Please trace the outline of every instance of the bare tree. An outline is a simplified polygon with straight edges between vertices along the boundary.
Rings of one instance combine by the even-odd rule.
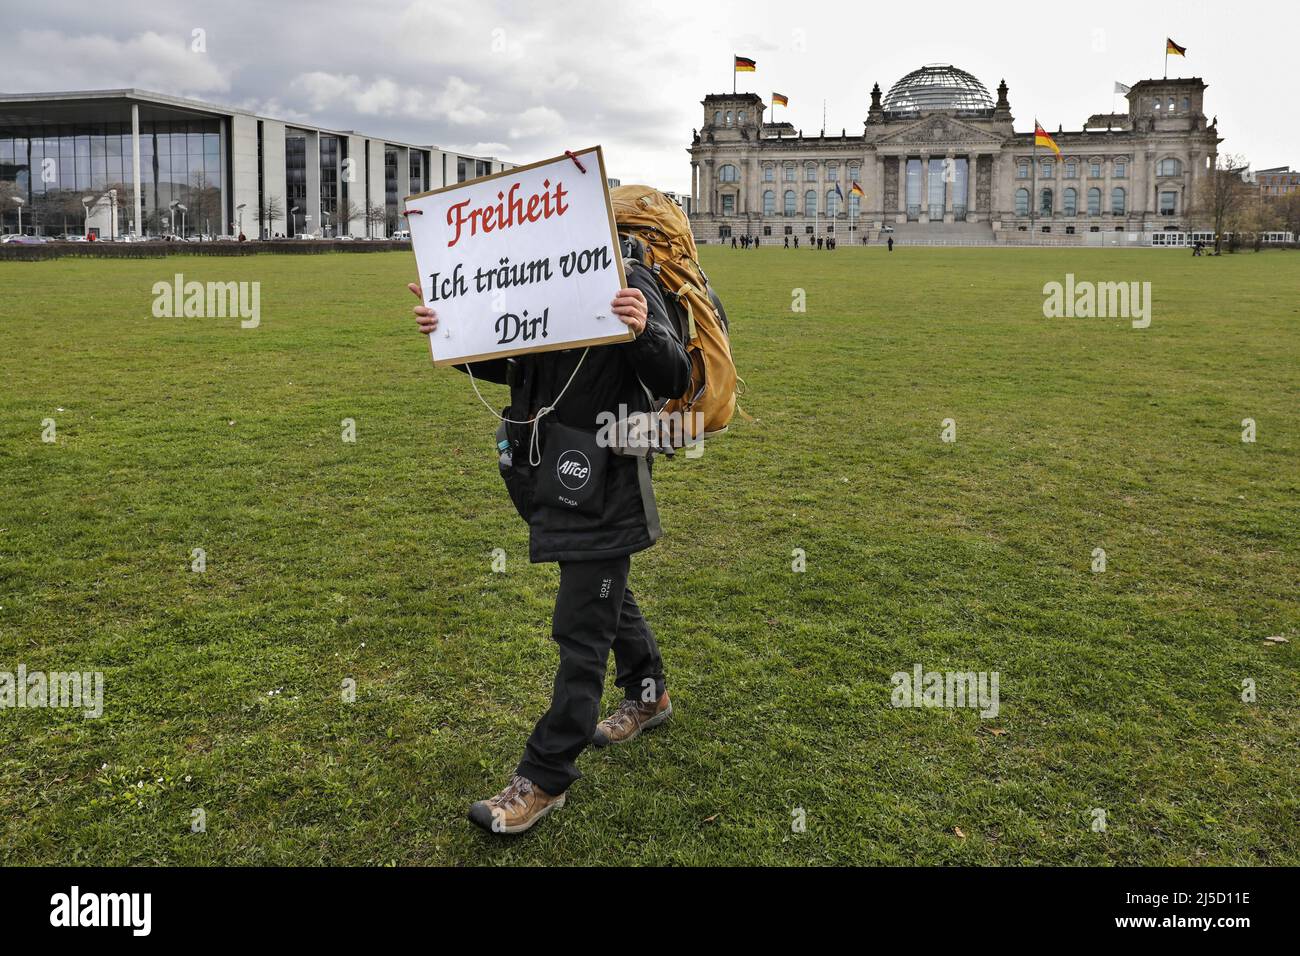
[[[275,220],[284,217],[285,213],[283,204],[277,196],[263,196],[257,210],[257,221],[259,229],[259,234],[266,238],[271,238],[272,227]]]
[[[335,214],[336,218],[336,235],[350,235],[350,223],[362,218],[362,211],[355,201],[348,198],[339,200]]]
[[[376,227],[382,229],[386,222],[386,218],[385,206],[367,200],[364,216],[367,227],[367,235],[373,238],[373,231]]]
[[[1197,193],[1194,197],[1196,214],[1207,225],[1212,227],[1215,238],[1215,253],[1220,254],[1223,233],[1239,214],[1241,209],[1248,200],[1252,187],[1243,180],[1242,173],[1247,164],[1243,156],[1223,154],[1217,157],[1215,165],[1200,181]]]

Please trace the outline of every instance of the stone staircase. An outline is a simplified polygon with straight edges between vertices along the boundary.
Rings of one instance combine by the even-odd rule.
[[[987,222],[922,223],[918,222],[892,223],[894,230],[892,234],[896,244],[921,245],[975,245],[994,244],[996,240],[991,224]],[[879,232],[872,235],[872,242],[885,242],[890,233]]]

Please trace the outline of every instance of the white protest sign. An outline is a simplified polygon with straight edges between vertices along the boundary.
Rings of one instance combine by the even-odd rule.
[[[429,337],[434,364],[439,366],[527,353],[628,341],[635,336],[610,310],[610,301],[626,283],[599,146],[405,199],[405,207],[425,304],[436,310],[439,326]]]

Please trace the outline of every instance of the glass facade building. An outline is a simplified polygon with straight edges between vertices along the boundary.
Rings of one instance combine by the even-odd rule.
[[[136,235],[296,235],[387,235],[401,227],[400,206],[406,195],[446,185],[449,171],[461,181],[511,168],[512,164],[334,130],[294,124],[197,101],[132,89],[42,94],[0,94],[0,234],[23,230],[26,234],[55,235],[96,233],[102,238]]]

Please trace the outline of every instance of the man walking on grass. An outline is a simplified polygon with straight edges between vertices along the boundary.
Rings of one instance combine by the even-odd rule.
[[[602,413],[651,411],[647,389],[657,397],[681,396],[690,382],[690,362],[671,321],[656,279],[640,262],[628,262],[628,287],[620,290],[611,303],[612,312],[637,335],[631,342],[583,349],[555,351],[470,363],[457,369],[510,387],[510,404],[504,415],[500,471],[516,509],[529,526],[531,562],[558,562],[561,576],[550,633],[560,652],[550,708],[536,724],[515,773],[501,792],[470,807],[469,820],[494,833],[519,834],[564,804],[568,788],[581,776],[574,762],[590,742],[598,747],[629,741],[672,714],[659,647],[628,586],[631,555],[651,547],[660,534],[648,473],[643,484],[636,459],[615,454],[599,456],[604,472],[591,478],[604,486],[598,513],[581,513],[547,505],[538,492],[541,468],[530,466],[531,423],[541,407],[556,406],[540,422],[541,441],[558,426],[595,434]],[[624,699],[612,714],[597,723],[610,649],[616,658],[616,685],[624,690]],[[435,310],[422,305],[413,308],[420,332],[428,335],[439,327]],[[409,290],[421,298],[420,287],[412,283]]]

